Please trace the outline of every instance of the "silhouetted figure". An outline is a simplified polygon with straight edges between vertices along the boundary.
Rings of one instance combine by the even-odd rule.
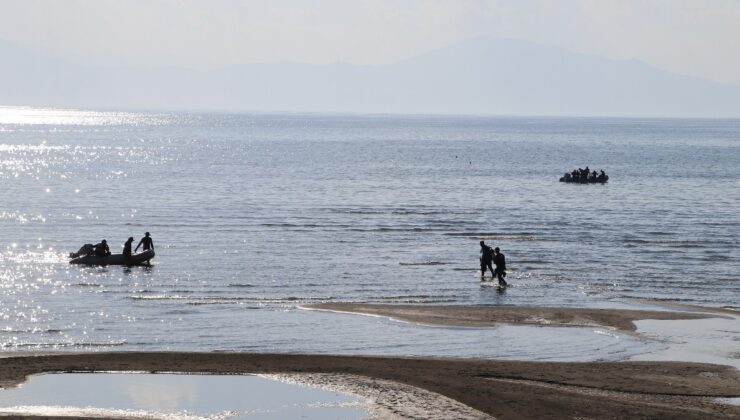
[[[493,278],[494,275],[494,270],[492,266],[493,256],[493,250],[482,241],[480,241],[481,250],[480,251],[481,280],[483,280],[486,268],[490,270]]]
[[[94,246],[94,252],[96,256],[107,256],[111,255],[111,253],[108,245],[105,239],[102,240],[102,241]]]
[[[599,174],[596,170],[592,171],[586,166],[586,169],[578,168],[569,173],[565,173],[560,179],[560,182],[588,184],[589,183],[606,183],[609,178],[602,169]]]
[[[149,232],[146,232],[144,238],[143,236],[134,251],[135,252],[137,251],[139,247],[143,245],[143,251],[146,251],[152,249],[153,251],[153,241],[151,237]]]
[[[506,265],[505,258],[504,254],[500,252],[500,250],[497,246],[494,250],[494,254],[493,259],[496,266],[495,270],[494,275],[498,280],[499,285],[503,287],[507,286],[507,282],[505,281],[506,271]]]
[[[86,256],[93,255],[94,253],[95,248],[93,244],[89,244],[84,244],[77,252],[73,252],[69,254],[70,259],[71,258],[77,258],[82,256]]]
[[[124,262],[126,266],[130,266],[131,264],[131,259],[132,251],[131,249],[133,240],[135,239],[133,237],[129,237],[127,241],[125,242],[123,250],[123,254]]]

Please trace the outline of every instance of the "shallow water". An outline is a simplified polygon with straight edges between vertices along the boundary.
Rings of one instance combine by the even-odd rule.
[[[740,370],[740,317],[728,317],[718,318],[687,320],[640,320],[635,322],[639,332],[645,336],[665,344],[664,348],[657,351],[632,356],[633,360],[685,361],[728,365]]]
[[[57,416],[74,414],[99,417],[112,416],[149,417],[177,419],[214,418],[245,419],[283,419],[287,418],[320,419],[334,418],[351,419],[365,418],[369,413],[358,398],[329,391],[285,383],[257,376],[233,375],[198,375],[119,373],[35,374],[25,383],[16,388],[0,390],[0,413],[21,415],[26,414]]]
[[[475,339],[464,334],[394,332],[387,324],[333,319],[295,309],[300,302],[359,301],[394,303],[613,306],[622,296],[675,299],[701,305],[740,307],[737,274],[740,269],[740,122],[733,120],[679,120],[183,114],[101,112],[0,108],[0,320],[0,345],[4,349],[172,349],[400,353],[474,354]],[[146,230],[152,232],[157,253],[153,268],[69,267],[66,253],[106,237],[115,253],[128,236],[141,237]],[[502,248],[508,259],[510,288],[503,294],[481,286],[475,276],[479,239]],[[569,185],[556,182],[563,172],[582,165],[607,171],[611,178],[607,185]],[[500,357],[498,350],[484,350],[477,356]],[[513,349],[525,347],[513,337],[505,337]],[[334,334],[336,325],[347,338]]]

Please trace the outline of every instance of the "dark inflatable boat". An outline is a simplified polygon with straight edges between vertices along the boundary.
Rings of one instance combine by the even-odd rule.
[[[123,254],[113,254],[106,256],[88,255],[74,258],[68,262],[71,264],[77,264],[101,266],[110,265],[125,265]],[[148,250],[131,256],[130,265],[148,265],[150,259],[154,258],[155,254],[154,250]]]

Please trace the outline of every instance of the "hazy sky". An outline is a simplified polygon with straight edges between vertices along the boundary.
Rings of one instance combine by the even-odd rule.
[[[385,64],[448,45],[469,37],[485,35],[522,39],[612,58],[636,58],[667,70],[740,85],[740,0],[332,0],[273,0],[257,1],[213,0],[0,0],[0,39],[88,60],[139,65],[185,65],[193,67],[216,67],[228,64],[283,61],[315,63],[349,62],[359,64]]]

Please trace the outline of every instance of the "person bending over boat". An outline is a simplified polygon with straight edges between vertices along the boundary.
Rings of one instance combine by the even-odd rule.
[[[111,255],[111,253],[108,245],[105,239],[104,239],[99,243],[95,245],[94,246],[94,252],[96,256],[100,256],[102,257]]]
[[[137,251],[139,247],[143,245],[143,251],[152,250],[153,250],[153,241],[151,237],[149,232],[145,232],[145,236],[141,238],[140,242],[134,250],[135,253]]]
[[[505,258],[504,254],[500,252],[500,250],[497,246],[494,250],[493,260],[496,266],[496,268],[493,274],[498,280],[499,285],[503,287],[507,285],[507,283],[504,279],[506,275],[506,265]]]
[[[129,237],[125,244],[124,243],[123,254],[124,262],[126,266],[130,266],[131,264],[131,259],[132,251],[131,249],[133,240],[135,239],[133,237]]]
[[[480,241],[481,250],[480,251],[481,280],[483,280],[486,269],[487,268],[489,269],[492,275],[492,278],[495,277],[494,270],[492,266],[493,255],[491,247],[487,246],[484,241]]]

